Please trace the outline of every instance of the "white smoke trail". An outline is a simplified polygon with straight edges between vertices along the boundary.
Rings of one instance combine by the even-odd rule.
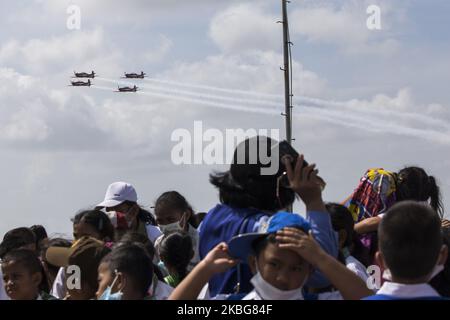
[[[344,102],[338,101],[325,100],[316,98],[304,97],[299,97],[294,100],[298,99],[299,103],[305,103],[314,105],[321,108],[328,107],[336,108],[349,110],[363,114],[373,115],[377,117],[382,116],[386,116],[390,118],[393,116],[401,120],[406,119],[412,120],[420,122],[424,124],[428,124],[434,126],[440,126],[450,131],[450,125],[448,122],[438,119],[421,114],[415,113],[401,112],[394,110],[373,110],[365,108],[362,108],[351,105],[351,101]]]
[[[314,106],[303,105],[299,107],[299,112],[294,112],[293,115],[296,119],[306,116],[349,127],[366,131],[375,132],[396,134],[430,139],[434,141],[449,143],[448,134],[438,131],[417,129],[399,125],[393,122],[381,121],[373,121],[372,119],[349,112],[343,113],[337,110],[328,110],[319,108]],[[222,103],[204,100],[165,93],[140,91],[139,94],[156,97],[194,103],[218,108],[246,112],[256,113],[270,115],[280,115],[279,111],[272,109],[250,107],[239,105]]]
[[[240,94],[251,95],[273,99],[282,99],[283,97],[282,95],[270,94],[262,93],[258,92],[226,88],[206,85],[191,84],[173,81],[169,80],[165,80],[153,78],[144,78],[144,81],[154,82],[164,84],[186,87],[196,89],[200,89],[211,90],[235,94]]]
[[[421,114],[415,113],[401,112],[393,110],[371,110],[366,108],[362,109],[350,105],[350,101],[337,101],[327,100],[303,96],[294,97],[295,100],[299,99],[299,103],[304,103],[316,105],[320,107],[325,107],[344,108],[353,110],[355,112],[371,114],[373,115],[396,116],[402,119],[408,119],[432,125],[437,125],[445,128],[446,129],[450,129],[449,123],[448,122]],[[260,97],[266,97],[272,99],[282,99],[283,95],[268,94],[251,91],[239,90],[213,86],[191,84],[167,80],[151,78],[146,78],[145,81],[151,81],[164,84],[168,84],[178,86],[182,86],[191,88],[211,90],[235,94],[252,95]],[[257,101],[263,101],[262,99]],[[254,103],[259,103],[255,101]]]
[[[193,97],[197,98],[201,98],[225,101],[235,103],[251,104],[264,105],[280,108],[280,111],[283,103],[279,103],[266,100],[252,99],[236,98],[223,96],[212,94],[207,94],[203,93],[177,89],[160,87],[160,86],[147,85],[139,85],[139,88],[143,88],[170,93],[179,94]],[[107,82],[117,83],[118,82],[110,79],[103,78],[99,78],[99,80]],[[128,85],[134,85],[135,83],[127,81],[121,81],[120,83]]]
[[[400,120],[411,120],[416,121],[422,124],[433,126],[439,126],[450,131],[450,125],[448,122],[421,114],[415,113],[401,112],[394,110],[387,110],[383,109],[373,110],[365,108],[357,107],[351,104],[351,101],[335,101],[303,96],[299,97],[294,97],[294,101],[297,101],[301,104],[306,104],[322,108],[330,107],[341,110],[350,110],[354,113],[358,113],[362,115],[372,115],[376,117],[385,116],[389,118],[396,117]],[[162,88],[164,87],[142,85],[150,89],[186,95],[199,98],[213,99],[236,103],[264,105],[279,108],[283,106],[282,101],[278,102],[271,100],[255,99],[231,97],[227,97],[219,95],[185,90]],[[229,93],[240,94],[256,95],[261,97],[266,96],[273,98],[282,98],[282,95],[270,95],[249,91],[230,89],[218,87],[199,85],[188,84],[174,81],[154,79],[144,79],[147,81],[186,87],[203,89],[220,91]],[[117,83],[114,79],[98,78],[101,80]],[[135,84],[127,81],[121,81],[124,83]]]
[[[249,107],[240,105],[233,105],[211,101],[202,100],[193,98],[174,95],[172,95],[165,93],[152,92],[142,91],[138,91],[137,94],[142,95],[152,96],[160,98],[164,98],[186,102],[190,102],[203,105],[224,109],[255,113],[265,114],[270,115],[279,115],[280,113],[275,110],[260,108]],[[113,89],[102,87],[98,87],[98,86],[94,88],[111,90]]]

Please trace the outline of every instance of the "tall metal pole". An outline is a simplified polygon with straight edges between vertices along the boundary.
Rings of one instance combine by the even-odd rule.
[[[283,70],[284,72],[285,103],[285,110],[284,117],[285,115],[286,138],[287,141],[290,145],[292,142],[292,121],[291,114],[292,116],[291,107],[292,109],[291,100],[290,75],[290,71],[289,48],[290,44],[288,27],[287,0],[282,0],[282,7],[283,39],[284,66]]]

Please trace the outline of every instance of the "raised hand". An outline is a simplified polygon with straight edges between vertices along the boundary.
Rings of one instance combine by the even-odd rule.
[[[279,243],[278,245],[280,248],[284,248],[292,250],[298,254],[316,268],[319,263],[321,258],[326,254],[320,246],[315,240],[311,232],[307,234],[300,230],[296,228],[285,228],[282,230],[277,232],[276,239]]]
[[[222,243],[218,244],[215,248],[211,250],[201,262],[204,268],[210,272],[215,274],[216,273],[221,273],[226,271],[230,268],[236,266],[239,262],[238,260],[231,258],[228,252],[228,247],[226,243],[222,242]]]
[[[289,157],[283,158],[287,174],[291,189],[295,191],[300,197],[307,207],[308,209],[315,210],[323,210],[324,208],[322,197],[322,189],[325,184],[322,178],[318,177],[318,170],[315,164],[313,164],[303,167],[304,163],[304,156],[300,155],[297,159],[294,169]]]

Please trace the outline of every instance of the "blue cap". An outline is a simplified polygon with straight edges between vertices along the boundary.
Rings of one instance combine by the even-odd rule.
[[[292,227],[301,229],[306,232],[310,232],[311,226],[307,220],[298,214],[286,212],[279,212],[268,219],[267,223],[262,223],[257,233],[253,233],[241,234],[234,237],[230,240],[228,244],[230,255],[235,258],[239,259],[244,262],[246,262],[248,256],[253,253],[252,243],[259,238],[276,232],[288,227]]]

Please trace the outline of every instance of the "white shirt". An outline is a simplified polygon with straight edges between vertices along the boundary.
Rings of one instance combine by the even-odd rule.
[[[173,288],[164,282],[163,282],[159,280],[154,285],[152,284],[151,288],[149,291],[149,295],[154,297],[155,300],[167,300],[173,290]],[[153,280],[157,279],[155,276]],[[153,295],[153,291],[154,289],[155,291],[154,294]],[[155,285],[156,286],[156,291],[155,289]]]
[[[66,295],[66,287],[65,285],[66,281],[66,277],[65,273],[64,268],[61,267],[58,272],[53,284],[50,294],[55,297],[59,299],[64,299]]]
[[[333,291],[329,292],[319,293],[317,299],[320,300],[343,300],[342,296],[339,291]],[[259,294],[254,290],[253,290],[242,299],[243,300],[263,300]],[[305,300],[303,299],[298,299],[301,300]]]
[[[359,277],[365,282],[367,282],[368,276],[366,268],[361,262],[352,256],[350,256],[345,259],[347,269],[351,270],[354,273]]]
[[[433,289],[430,285],[426,283],[418,284],[404,284],[392,282],[385,282],[382,286],[378,291],[377,294],[381,294],[398,298],[402,298],[406,299],[411,298],[437,297],[440,297],[439,293]]]

